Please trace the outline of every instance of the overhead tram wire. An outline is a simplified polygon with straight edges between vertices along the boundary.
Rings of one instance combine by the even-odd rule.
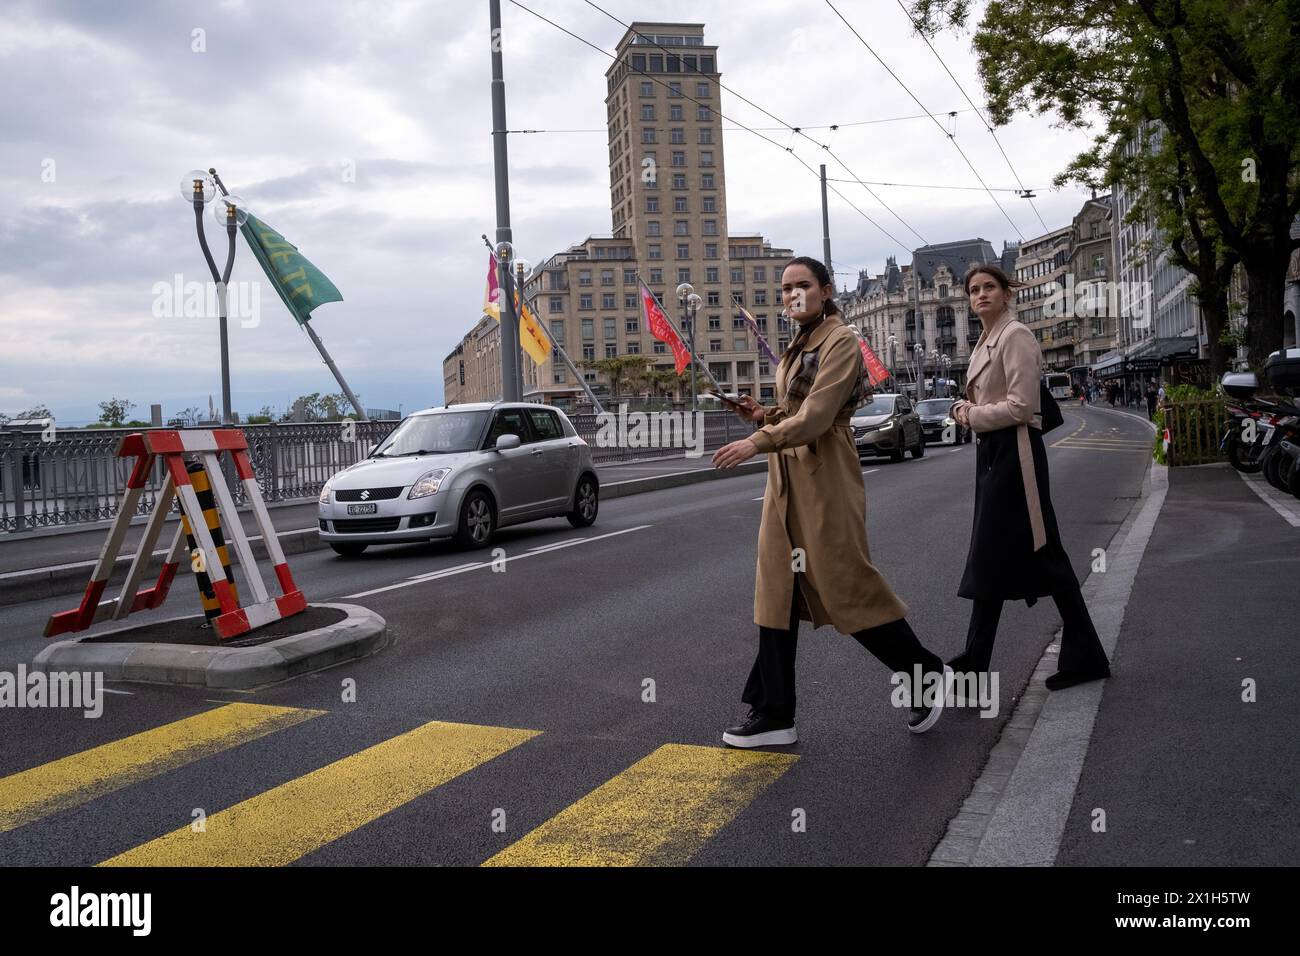
[[[872,198],[918,238],[923,245],[928,244],[924,237],[912,226],[897,213],[878,195],[842,160],[831,150],[828,143],[821,143],[810,136],[800,127],[793,126],[740,93],[719,81],[719,87],[778,123],[783,124],[781,129],[790,131],[792,135],[802,136],[823,150],[857,182],[863,185]],[[631,25],[610,13],[591,0],[582,0],[586,4],[627,29],[632,30]],[[678,56],[651,39],[650,45],[672,56]],[[793,146],[787,146],[783,148],[793,155]],[[832,125],[832,137],[836,129]],[[638,36],[646,36],[638,32]]]
[[[617,60],[617,56],[567,29],[528,7],[518,0],[509,0],[510,3],[560,31],[613,60]],[[715,109],[720,117],[736,124],[739,128],[751,133],[790,155],[820,181],[820,173],[809,164],[804,159],[774,140]],[[849,199],[835,186],[828,184],[828,188],[884,235],[905,251],[912,252],[911,248],[896,237]],[[681,97],[699,105],[714,109],[713,105],[684,93]],[[649,74],[641,74],[648,79],[666,87],[666,83]]]
[[[935,50],[928,37],[918,29],[915,21],[902,0],[896,0],[899,6],[912,24],[917,33],[922,39],[961,93],[993,139],[1020,188],[1020,194],[1028,200],[1031,208],[1039,220],[1045,233],[1050,230],[1033,201],[1033,190],[1026,190],[1017,172],[999,140],[995,131],[944,61]]]
[[[821,129],[837,130],[841,128],[929,118],[926,114],[915,114],[907,116],[894,117],[821,125],[806,125],[799,127],[804,130]],[[505,132],[513,134],[558,133],[608,133],[607,128],[567,129],[529,129],[509,130]],[[751,130],[766,131],[784,131],[789,128],[784,126],[766,127],[755,127]],[[961,113],[974,111],[969,109],[932,114],[952,116]],[[835,181],[860,182],[854,179],[843,179]],[[732,130],[732,127],[724,127],[724,131]]]
[[[871,185],[914,188],[977,191],[984,191],[986,187],[930,184],[904,183],[881,181],[871,181]],[[1007,192],[1018,194],[1024,192],[1023,188],[1005,187],[987,187],[995,192]],[[858,182],[857,180],[845,179],[833,179],[828,177],[828,182]]]
[[[925,113],[929,113],[925,106],[906,84],[893,71],[835,6],[832,0],[825,0],[826,3],[858,40],[900,85]],[[935,119],[936,124],[957,150],[996,206],[1011,226],[1017,237],[1023,241],[1023,234],[986,184],[969,158],[953,136]]]

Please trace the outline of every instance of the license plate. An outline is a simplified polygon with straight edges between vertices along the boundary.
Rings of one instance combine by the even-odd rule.
[[[365,503],[363,504],[349,504],[347,507],[347,513],[350,515],[373,514],[377,513],[377,504],[373,503]]]

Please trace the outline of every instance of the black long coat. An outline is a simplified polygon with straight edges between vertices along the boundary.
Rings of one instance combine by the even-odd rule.
[[[1031,606],[1037,598],[1079,586],[1061,542],[1051,499],[1047,459],[1042,436],[1039,404],[1042,355],[1034,335],[1008,311],[982,334],[973,351],[968,378],[968,418],[976,437],[976,494],[970,548],[958,595],[972,599],[1026,600]]]

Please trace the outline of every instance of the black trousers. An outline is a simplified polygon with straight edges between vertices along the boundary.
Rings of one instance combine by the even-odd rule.
[[[796,587],[788,629],[760,627],[759,648],[741,699],[759,713],[781,720],[793,720],[796,700],[795,683],[795,664],[799,624],[798,609],[798,592]],[[917,663],[921,666],[923,674],[942,671],[943,660],[923,646],[904,618],[886,624],[856,632],[851,636],[880,660],[893,672],[902,671],[911,676]]]
[[[1107,669],[1107,659],[1077,583],[1075,587],[1051,595],[1064,622],[1058,665],[1059,671],[1093,671]],[[958,669],[969,671],[988,671],[992,650],[1003,604],[1002,600],[977,600],[973,604],[965,651],[956,661]]]

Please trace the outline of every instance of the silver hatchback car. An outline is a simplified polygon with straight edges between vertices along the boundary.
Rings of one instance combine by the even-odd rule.
[[[486,547],[497,528],[544,518],[565,516],[574,527],[587,527],[595,523],[598,510],[599,484],[589,448],[562,410],[540,404],[492,402],[429,409],[410,415],[363,460],[334,475],[324,486],[319,497],[319,534],[340,556],[358,556],[371,544],[405,543],[450,536],[467,548]]]

